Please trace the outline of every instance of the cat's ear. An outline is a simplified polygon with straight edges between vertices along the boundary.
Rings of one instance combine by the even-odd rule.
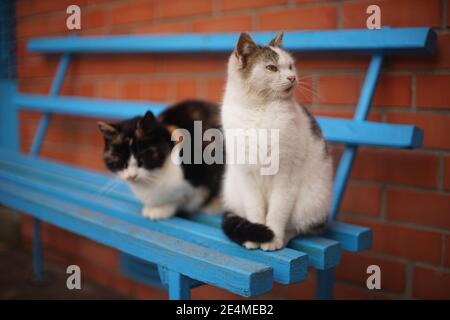
[[[117,129],[112,125],[102,121],[98,121],[97,125],[100,131],[106,139],[111,140],[115,138],[116,138],[119,133]]]
[[[269,46],[276,47],[282,48],[283,34],[284,36],[283,32],[278,32],[275,38],[270,41]]]
[[[243,68],[244,66],[245,68],[247,61],[248,57],[254,52],[257,47],[257,45],[256,44],[248,33],[243,32],[240,35],[235,51],[237,57]]]
[[[152,112],[151,111],[147,111],[145,115],[139,120],[137,124],[136,135],[141,138],[144,136],[147,131],[154,126],[156,120]]]

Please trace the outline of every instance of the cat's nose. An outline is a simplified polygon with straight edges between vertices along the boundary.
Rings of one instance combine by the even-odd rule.
[[[130,175],[126,177],[126,180],[132,182],[136,181],[137,177],[137,175]]]
[[[289,81],[293,83],[296,79],[296,78],[293,74],[292,76],[288,76],[287,78]]]

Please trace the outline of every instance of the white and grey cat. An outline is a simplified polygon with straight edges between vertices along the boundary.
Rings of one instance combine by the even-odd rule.
[[[283,34],[279,33],[267,46],[258,46],[247,33],[242,33],[228,63],[228,74],[221,114],[223,129],[279,129],[279,171],[273,175],[260,175],[260,165],[242,164],[227,164],[225,172],[223,190],[224,206],[229,211],[225,214],[222,226],[228,237],[250,249],[260,248],[268,251],[280,249],[294,236],[316,234],[324,230],[330,206],[333,170],[331,158],[319,127],[313,116],[295,101],[294,92],[298,81],[293,57],[281,47]],[[226,149],[232,148],[231,141],[225,138]]]

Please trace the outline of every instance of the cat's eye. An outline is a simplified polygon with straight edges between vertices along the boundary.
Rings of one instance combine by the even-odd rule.
[[[292,70],[293,68],[293,66],[291,65],[289,65],[289,69]]]
[[[274,65],[268,65],[267,64],[266,69],[273,72],[277,72],[278,70],[278,68]]]

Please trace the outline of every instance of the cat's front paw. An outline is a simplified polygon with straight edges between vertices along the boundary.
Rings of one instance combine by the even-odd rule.
[[[249,241],[247,241],[242,244],[246,249],[254,250],[252,249],[258,249],[260,247],[260,243]]]
[[[172,206],[159,206],[151,207],[145,206],[142,210],[142,216],[149,219],[154,220],[159,220],[166,219],[171,217],[175,214],[176,208]]]
[[[285,243],[285,242],[283,239],[283,238],[275,236],[270,242],[262,243],[260,246],[261,249],[265,251],[273,251],[278,250],[284,247]]]

